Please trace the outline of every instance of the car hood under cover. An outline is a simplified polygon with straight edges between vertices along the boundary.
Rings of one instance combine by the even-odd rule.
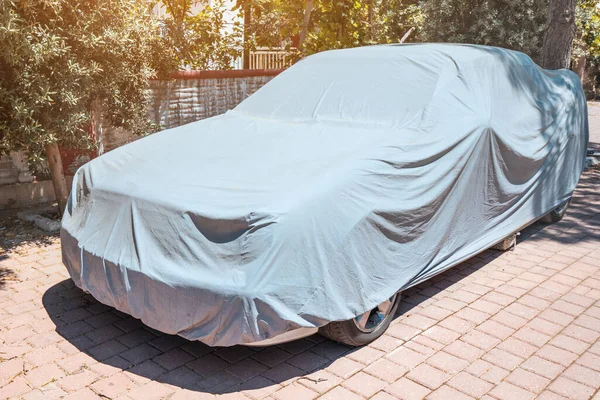
[[[392,120],[333,118],[312,112],[312,118],[297,120],[256,113],[252,107],[261,92],[224,115],[155,134],[107,153],[83,166],[75,177],[61,232],[63,259],[76,285],[92,294],[95,298],[137,318],[161,331],[220,346],[258,342],[300,327],[319,327],[331,321],[351,319],[393,295],[461,262],[546,214],[570,196],[582,171],[588,136],[586,104],[577,76],[567,71],[545,72],[519,53],[485,47],[432,45],[398,47],[399,58],[390,61],[402,75],[417,70],[433,82],[431,96],[419,110]],[[399,109],[411,100],[410,93],[400,93],[392,100]],[[268,101],[278,85],[269,83],[262,95]],[[331,62],[337,52],[321,54],[323,64]],[[436,61],[440,66],[430,70],[422,66]],[[332,85],[324,85],[320,96],[326,96]],[[377,53],[379,47],[353,50]],[[497,62],[473,64],[472,59]]]

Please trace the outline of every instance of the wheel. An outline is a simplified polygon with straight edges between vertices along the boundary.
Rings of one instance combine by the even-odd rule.
[[[319,333],[328,338],[341,343],[352,346],[360,346],[368,344],[380,337],[388,328],[393,318],[400,303],[401,295],[402,294],[398,293],[393,296],[373,309],[362,314],[350,320],[332,322],[320,328]]]
[[[571,199],[568,199],[568,200],[562,203],[549,213],[542,218],[541,220],[542,222],[551,223],[555,223],[560,221],[564,216],[565,215],[569,205]]]

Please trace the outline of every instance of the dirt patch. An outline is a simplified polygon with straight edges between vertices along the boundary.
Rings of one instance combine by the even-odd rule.
[[[17,251],[19,247],[31,245],[42,246],[48,246],[57,242],[59,237],[58,233],[48,233],[38,228],[30,222],[24,221],[17,217],[17,213],[24,210],[5,210],[0,213],[0,260],[5,252]],[[48,218],[60,220],[57,212],[49,211],[42,211]]]

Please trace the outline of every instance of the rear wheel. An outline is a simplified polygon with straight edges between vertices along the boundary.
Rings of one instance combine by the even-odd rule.
[[[400,303],[401,294],[399,292],[376,307],[350,320],[332,322],[325,326],[319,329],[319,333],[335,341],[352,346],[361,346],[372,342],[381,336],[388,328],[393,318]]]
[[[548,223],[555,223],[561,221],[564,216],[565,215],[569,205],[570,201],[570,199],[568,199],[542,218],[542,221]]]

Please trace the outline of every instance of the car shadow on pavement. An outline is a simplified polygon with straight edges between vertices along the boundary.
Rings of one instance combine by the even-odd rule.
[[[142,382],[148,379],[189,390],[214,394],[232,393],[244,390],[269,391],[296,379],[303,380],[309,384],[326,385],[329,379],[340,380],[325,370],[329,366],[337,371],[352,367],[346,363],[359,364],[372,362],[371,357],[386,350],[376,344],[362,348],[352,348],[326,339],[318,335],[275,346],[255,348],[241,346],[212,348],[199,342],[192,342],[177,336],[164,334],[146,326],[139,320],[102,304],[75,286],[71,280],[65,280],[47,289],[42,300],[45,308],[56,327],[56,331],[79,350],[101,363],[130,373],[129,378]],[[395,318],[409,314],[412,309],[488,264],[502,253],[494,250],[487,250],[479,255],[407,291]]]
[[[230,393],[246,390],[256,391],[258,397],[267,395],[297,378],[314,389],[341,380],[330,372],[341,376],[352,373],[353,364],[363,367],[381,356],[390,342],[402,343],[394,334],[386,335],[384,340],[363,348],[353,348],[333,342],[317,335],[280,345],[261,348],[237,346],[225,348],[212,348],[199,342],[192,342],[177,336],[167,335],[145,326],[138,320],[100,303],[76,287],[71,280],[64,280],[48,289],[43,296],[43,304],[59,334],[79,350],[90,356],[90,361],[96,362],[128,372],[128,377],[141,385],[151,380],[194,391],[218,394]],[[536,223],[522,230],[519,242],[534,243],[542,237],[563,244],[600,239],[600,203],[591,200],[597,193],[600,172],[592,172],[584,175],[566,218],[558,224],[549,225]],[[411,311],[437,299],[440,292],[452,291],[452,287],[491,263],[503,253],[495,250],[486,250],[478,255],[404,292],[403,299],[396,318],[403,321],[410,317]]]

